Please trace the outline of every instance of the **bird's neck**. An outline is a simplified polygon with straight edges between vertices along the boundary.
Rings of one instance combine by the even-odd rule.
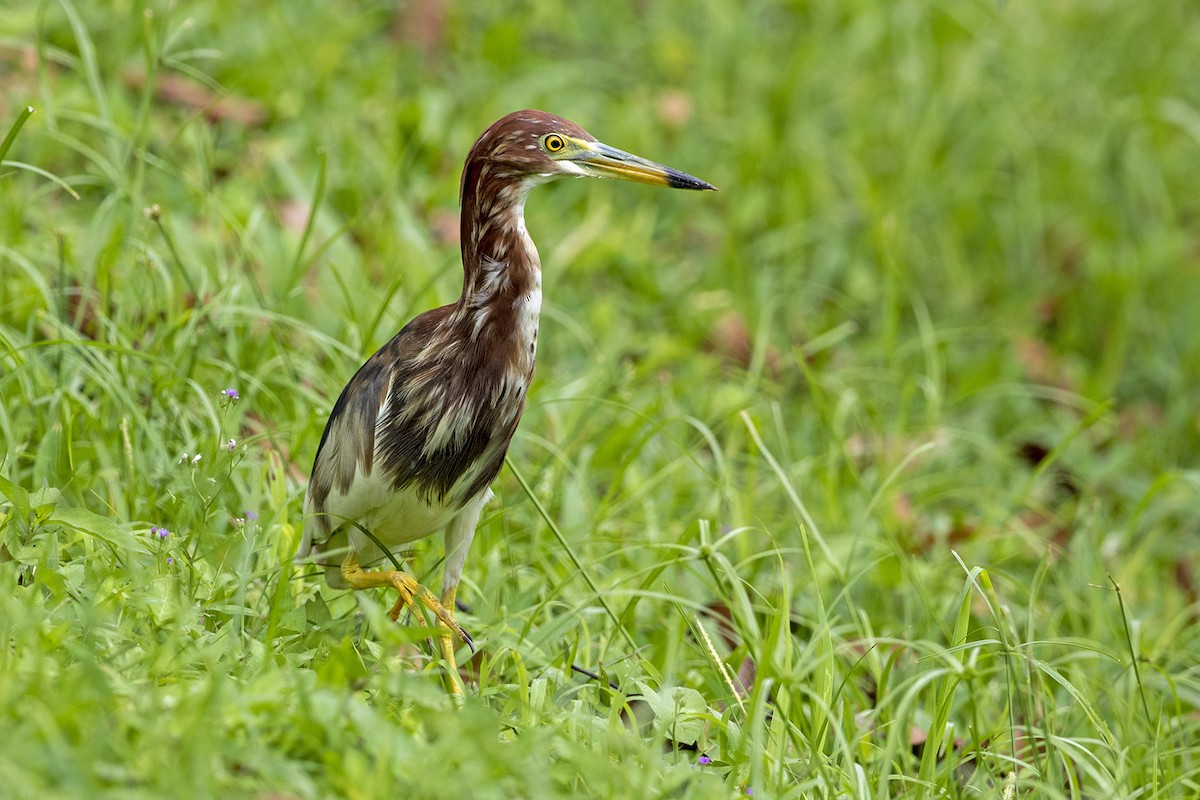
[[[527,375],[532,372],[541,302],[541,273],[538,253],[525,227],[524,216],[525,199],[536,180],[506,177],[489,172],[486,168],[468,171],[464,178],[462,203],[461,242],[464,277],[463,290],[453,312],[454,322],[469,340],[483,346],[491,358],[503,360],[511,370]]]
[[[488,271],[488,262],[509,264],[512,280],[518,280],[523,276],[515,273],[537,273],[541,269],[537,251],[525,228],[524,215],[525,202],[530,190],[541,181],[535,176],[509,174],[490,164],[471,160],[465,168],[462,183],[460,237],[464,270],[464,298],[478,289],[477,283]]]

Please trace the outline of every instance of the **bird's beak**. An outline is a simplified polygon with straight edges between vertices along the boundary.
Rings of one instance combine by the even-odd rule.
[[[672,188],[717,191],[716,187],[700,179],[670,167],[640,157],[599,142],[573,139],[574,151],[569,159],[590,176],[612,178]]]

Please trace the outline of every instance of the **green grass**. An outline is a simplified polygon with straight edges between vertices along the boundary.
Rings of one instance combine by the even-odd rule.
[[[384,3],[92,2],[7,3],[0,17],[0,138],[18,127],[0,166],[0,591],[0,784],[9,797],[739,797],[1191,798],[1200,793],[1200,613],[1195,575],[1200,534],[1200,194],[1200,19],[1187,2],[1006,3],[960,2],[525,4],[412,3],[444,13],[425,35],[420,11]],[[536,190],[527,213],[544,262],[546,303],[532,400],[467,563],[462,620],[479,645],[475,685],[456,711],[415,629],[387,620],[388,596],[332,591],[291,563],[308,469],[332,401],[358,364],[415,313],[455,298],[461,276],[453,230],[460,163],[473,138],[497,116],[535,106],[575,119],[604,140],[713,181],[717,196],[577,181]],[[415,549],[414,573],[437,582],[440,541]]]

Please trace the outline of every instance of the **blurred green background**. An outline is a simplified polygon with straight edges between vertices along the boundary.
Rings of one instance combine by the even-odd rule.
[[[31,2],[0,1],[0,133],[32,106],[0,169],[0,528],[5,547],[0,598],[0,722],[14,734],[0,777],[31,795],[378,796],[403,784],[422,797],[474,786],[479,795],[812,796],[997,792],[1008,774],[1037,796],[1116,796],[1145,787],[1180,798],[1196,787],[1200,405],[1200,80],[1200,17],[1193,2],[703,2],[699,3]],[[394,652],[420,638],[388,626],[374,600],[326,590],[289,568],[307,472],[333,399],[357,366],[413,315],[458,296],[457,198],[460,164],[475,136],[500,115],[527,106],[569,117],[606,142],[692,173],[721,187],[714,196],[569,180],[535,191],[526,212],[546,273],[539,365],[526,417],[510,454],[546,515],[506,469],[467,564],[467,623],[483,646],[477,695],[457,717],[437,691],[436,670],[410,674]],[[619,711],[634,687],[697,691],[681,720],[705,725],[691,740],[663,723],[626,726]],[[916,740],[941,722],[961,741],[940,756]],[[747,680],[749,710],[739,709],[713,655]],[[417,550],[417,576],[435,576],[440,542]],[[573,663],[615,680],[620,692],[569,673]],[[584,565],[582,576],[546,523],[552,520]],[[709,654],[695,620],[722,634]]]

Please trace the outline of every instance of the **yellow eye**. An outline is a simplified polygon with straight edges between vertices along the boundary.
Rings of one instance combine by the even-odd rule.
[[[563,150],[567,146],[564,140],[560,135],[551,133],[544,136],[542,140],[542,144],[545,150],[550,153],[555,153]]]

